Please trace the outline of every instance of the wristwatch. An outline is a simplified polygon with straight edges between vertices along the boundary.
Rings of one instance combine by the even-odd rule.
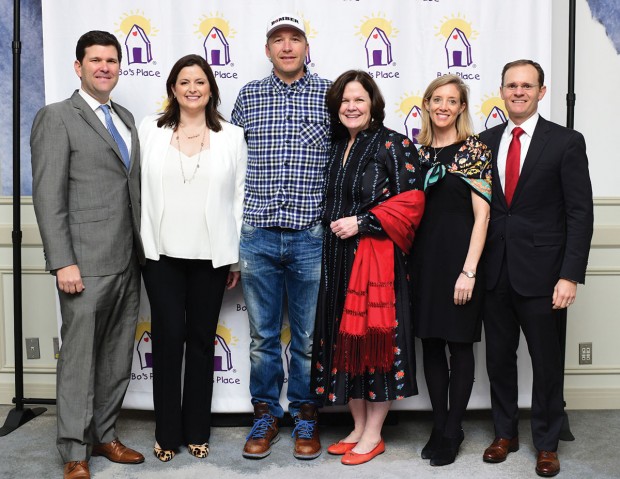
[[[461,273],[465,275],[467,277],[471,279],[476,277],[476,273],[472,271],[468,271],[462,270],[462,272]]]

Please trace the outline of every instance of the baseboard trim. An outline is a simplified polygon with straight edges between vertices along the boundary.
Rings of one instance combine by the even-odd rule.
[[[566,388],[564,394],[567,409],[619,409],[620,401],[620,388]]]
[[[24,384],[24,396],[30,399],[34,398],[43,399],[56,399],[56,389],[55,384]],[[13,384],[8,384],[0,384],[0,404],[9,405],[13,404],[13,400],[15,396],[15,388]]]
[[[565,398],[567,405],[567,409],[574,410],[619,409],[620,401],[620,388],[595,388],[591,389],[579,388],[569,388],[565,390]],[[55,385],[33,384],[25,385],[26,396],[30,398],[56,398]],[[0,404],[11,404],[15,393],[13,384],[0,384]]]

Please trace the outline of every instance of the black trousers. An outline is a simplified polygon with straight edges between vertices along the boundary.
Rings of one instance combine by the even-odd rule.
[[[211,261],[173,258],[161,256],[159,261],[148,260],[143,269],[143,277],[151,309],[151,323],[153,366],[153,393],[156,424],[155,437],[160,446],[165,449],[175,449],[182,445],[208,443],[210,433],[214,364],[214,342],[229,266],[214,269]],[[183,358],[185,362],[184,378],[182,382]]]
[[[496,288],[486,292],[484,315],[487,369],[491,388],[491,401],[496,437],[511,438],[518,436],[518,387],[517,352],[521,329],[526,339],[531,360],[533,376],[531,412],[531,426],[534,446],[537,450],[556,451],[563,420],[563,358],[558,323],[564,314],[559,310],[552,310],[552,296],[525,297],[518,294],[511,286],[505,262]]]

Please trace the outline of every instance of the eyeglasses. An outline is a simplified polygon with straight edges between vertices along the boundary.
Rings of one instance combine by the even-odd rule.
[[[511,83],[506,85],[502,87],[511,91],[515,91],[519,88],[523,89],[525,91],[529,91],[539,86],[538,84],[530,84],[526,83],[522,84]]]

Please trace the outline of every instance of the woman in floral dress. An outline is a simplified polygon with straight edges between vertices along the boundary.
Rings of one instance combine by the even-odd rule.
[[[328,447],[328,453],[343,455],[342,462],[351,465],[366,462],[385,450],[380,431],[392,401],[416,394],[414,337],[412,329],[408,261],[414,231],[422,215],[424,203],[416,149],[408,138],[383,126],[385,104],[377,85],[367,73],[360,71],[347,71],[336,80],[327,95],[328,109],[332,118],[332,151],[326,174],[326,195],[323,222],[326,228],[324,239],[322,277],[320,286],[313,348],[312,387],[325,404],[348,404],[354,418],[355,428],[345,439]]]

